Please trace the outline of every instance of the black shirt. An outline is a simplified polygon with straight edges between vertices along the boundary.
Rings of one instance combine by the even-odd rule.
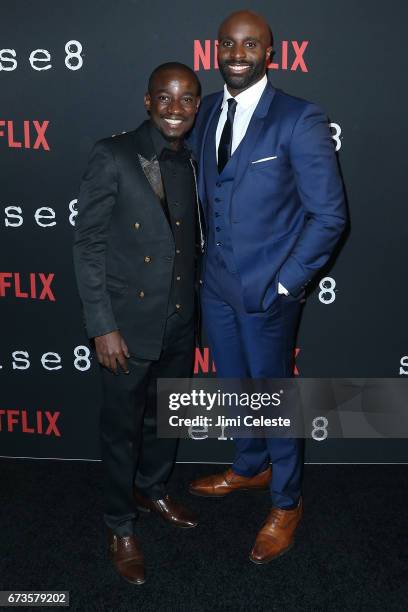
[[[169,303],[169,314],[176,311],[187,317],[192,316],[194,309],[194,290],[196,255],[196,224],[197,206],[194,176],[189,151],[183,146],[178,150],[171,149],[169,143],[151,121],[151,127],[150,132],[154,150],[158,159],[164,191],[164,198],[161,202],[173,233],[175,245],[175,253],[172,288]]]
[[[150,123],[151,127],[150,131],[154,149],[159,163],[165,195],[162,205],[168,220],[170,221],[169,209],[177,217],[179,212],[179,208],[182,203],[188,206],[195,206],[195,192],[194,179],[188,150],[183,146],[178,150],[174,150],[170,148],[170,144],[151,121]]]

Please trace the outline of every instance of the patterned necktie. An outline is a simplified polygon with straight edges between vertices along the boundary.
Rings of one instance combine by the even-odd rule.
[[[221,173],[231,156],[232,135],[233,131],[233,124],[237,103],[234,98],[228,98],[228,109],[226,122],[225,122],[221,136],[218,149],[218,172]]]

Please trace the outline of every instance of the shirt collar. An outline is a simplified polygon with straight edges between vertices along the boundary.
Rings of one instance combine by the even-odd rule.
[[[154,150],[156,154],[157,158],[159,158],[165,149],[171,150],[170,144],[161,133],[155,125],[151,119],[150,122],[150,134],[153,145]],[[183,157],[188,154],[188,150],[183,143],[179,151]],[[175,155],[177,155],[177,151],[175,151]]]
[[[256,106],[268,82],[266,73],[263,78],[259,81],[235,97],[238,107],[243,107],[241,108],[246,109],[252,106]],[[223,109],[228,100],[233,97],[229,92],[225,83],[224,88],[224,95],[221,107]]]

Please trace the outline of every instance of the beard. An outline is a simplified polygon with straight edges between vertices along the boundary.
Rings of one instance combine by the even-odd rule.
[[[219,69],[227,86],[228,87],[235,90],[242,91],[246,89],[261,79],[265,72],[265,65],[263,61],[258,63],[222,61],[219,60]],[[249,66],[249,70],[243,75],[233,75],[228,71],[229,64],[241,64]]]

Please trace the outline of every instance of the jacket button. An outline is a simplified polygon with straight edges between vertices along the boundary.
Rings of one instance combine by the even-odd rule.
[[[146,263],[150,263],[151,261],[151,257],[149,256],[145,256],[144,258],[144,262]]]
[[[220,242],[216,242],[216,246],[219,246],[217,247],[222,246],[222,243]]]
[[[217,232],[219,232],[221,228],[217,226],[216,228],[215,228]]]
[[[140,223],[136,222],[135,224],[134,222],[134,227],[137,231],[140,227]]]
[[[219,181],[215,183],[217,184],[216,185],[217,187],[221,187],[221,182]]]
[[[139,294],[139,296],[142,300],[145,296],[145,295],[144,291],[140,291]]]
[[[181,250],[180,249],[176,249],[176,254],[181,254]]]
[[[181,279],[181,276],[177,276],[176,279],[178,281],[182,280]]]
[[[181,309],[181,304],[176,304],[176,308],[177,310]]]
[[[179,202],[174,202],[174,206],[179,206]]]
[[[181,221],[179,220],[178,219],[175,223],[177,227],[178,225],[178,228],[181,224]]]
[[[221,202],[221,199],[217,197],[215,197],[214,200],[216,202]]]

